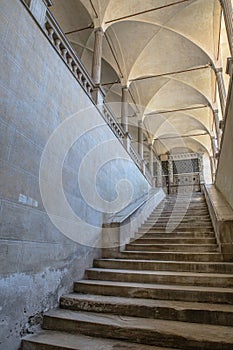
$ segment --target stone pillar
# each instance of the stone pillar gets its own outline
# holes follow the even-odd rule
[[[212,176],[212,180],[213,184],[215,182],[216,168],[215,158],[211,156],[210,159],[211,170]]]
[[[122,93],[121,110],[121,124],[123,128],[126,133],[128,132],[128,89],[127,87],[123,87],[122,89]]]
[[[214,116],[214,120],[216,133],[217,137],[218,149],[220,149],[221,137],[221,132],[219,124],[220,122],[219,117],[218,110],[214,110],[213,112]]]
[[[211,138],[212,145],[213,155],[213,160],[211,160],[215,163],[213,164],[216,165],[216,155],[218,152],[218,150],[216,146],[216,139],[213,135]]]
[[[102,51],[103,37],[104,33],[102,28],[100,27],[95,29],[95,37],[94,48],[92,66],[92,76],[93,80],[96,85],[99,85],[101,81],[101,71],[102,55]]]
[[[45,24],[46,17],[46,13],[48,6],[51,6],[52,4],[51,0],[30,0],[29,4],[29,8],[32,14],[40,25],[44,28]]]
[[[200,153],[198,157],[199,163],[199,169],[200,179],[200,183],[203,184],[204,182],[204,172],[203,159],[203,155],[201,154]]]
[[[157,187],[162,187],[162,166],[161,161],[157,161]]]
[[[143,159],[143,155],[144,157],[143,152],[143,124],[141,120],[138,123],[138,152],[142,159]]]
[[[229,46],[231,54],[232,57],[233,55],[233,13],[232,4],[231,0],[219,0],[222,7],[224,18],[226,29],[227,34],[228,38]]]
[[[174,180],[173,167],[173,162],[171,158],[169,158],[168,161],[168,170],[169,180],[169,184],[173,184]]]
[[[224,118],[226,105],[226,93],[224,81],[223,79],[222,68],[217,68],[215,69],[216,79],[218,87],[220,101],[222,113],[223,118]]]
[[[156,188],[156,179],[155,175],[152,179],[152,187],[155,188]]]
[[[131,139],[132,139],[130,134],[128,132],[126,133],[125,133],[123,141],[123,143],[127,151],[130,153]]]
[[[142,159],[141,166],[142,173],[145,175],[146,167],[146,163],[144,159]]]
[[[149,170],[151,174],[151,175],[153,179],[154,174],[153,167],[154,154],[153,153],[153,146],[151,143],[149,146]]]

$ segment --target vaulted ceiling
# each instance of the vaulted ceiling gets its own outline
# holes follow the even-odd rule
[[[92,59],[94,44],[94,27],[102,27],[105,32],[103,46],[102,83],[107,92],[106,101],[111,104],[116,114],[120,119],[120,112],[121,90],[122,86],[128,86],[130,91],[130,131],[135,142],[137,138],[136,126],[138,119],[142,119],[145,130],[145,136],[154,141],[154,147],[158,155],[186,148],[190,151],[197,152],[202,152],[213,155],[211,137],[214,133],[213,109],[220,108],[216,94],[216,80],[213,67],[225,67],[225,59],[229,54],[224,24],[222,20],[220,2],[216,0],[53,0],[52,12],[76,50],[87,69],[91,72]]]

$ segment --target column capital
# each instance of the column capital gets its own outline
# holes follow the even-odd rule
[[[94,30],[95,33],[99,33],[103,35],[104,35],[104,31],[102,27],[95,27]]]
[[[217,67],[219,68],[215,68],[216,75],[218,73],[222,73],[223,72],[223,68],[221,67]]]

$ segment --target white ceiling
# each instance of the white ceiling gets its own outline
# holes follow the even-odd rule
[[[137,136],[136,128],[132,128],[137,122],[138,118],[142,118],[145,129],[145,134],[154,140],[154,146],[158,154],[186,148],[195,152],[205,152],[212,156],[212,149],[210,136],[213,132],[213,117],[212,108],[216,108],[217,101],[215,97],[216,85],[215,75],[211,66],[222,66],[228,53],[228,48],[224,26],[220,30],[221,16],[221,9],[219,0],[53,0],[52,11],[65,33],[73,31],[77,31],[67,35],[86,67],[91,73],[92,56],[94,44],[94,33],[93,28],[78,31],[92,24],[96,27],[101,26],[105,32],[103,47],[102,84],[111,83],[105,86],[107,92],[106,101],[119,104],[121,100],[121,86],[129,86],[131,96],[130,100],[131,106],[130,130],[135,141]],[[119,118],[120,108],[113,105]],[[114,53],[110,50],[107,38]],[[135,116],[134,111],[140,112]]]

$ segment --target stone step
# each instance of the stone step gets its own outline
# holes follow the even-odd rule
[[[151,213],[162,212],[173,212],[173,211],[179,214],[182,213],[190,213],[192,212],[194,214],[198,212],[201,213],[208,213],[208,210],[206,206],[188,206],[168,205],[170,206],[166,205],[164,206],[158,207]]]
[[[184,238],[186,237],[180,238],[171,238],[167,237],[161,238],[146,238],[145,236],[142,238],[137,239],[133,238],[132,237],[131,242],[137,244],[182,244],[193,244],[197,245],[208,244],[216,244],[216,239],[214,238]]]
[[[219,253],[197,253],[175,252],[152,252],[132,251],[123,251],[119,253],[118,253],[117,257],[120,258],[132,259],[153,260],[157,260],[178,261],[190,261],[205,262],[203,261],[209,262],[213,262],[222,261],[222,255]]]
[[[215,244],[206,245],[204,244],[201,245],[197,244],[166,244],[168,243],[160,244],[142,244],[135,242],[134,243],[128,244],[126,246],[125,250],[134,251],[143,251],[145,252],[149,251],[156,252],[163,252],[161,251],[168,252],[170,251],[175,252],[205,252],[217,252],[218,248],[219,247]]]
[[[180,222],[190,224],[195,224],[198,219],[198,221],[199,224],[208,225],[212,225],[210,218],[204,218],[206,219],[200,218],[199,219],[195,218],[194,219],[192,218],[185,219],[179,218],[164,218],[158,217],[157,219],[151,218],[149,218],[144,222],[150,224],[154,223],[158,225],[166,223],[169,221],[170,222],[178,223]]]
[[[97,268],[91,268],[86,270],[86,279],[108,281],[123,282],[144,283],[176,285],[182,285],[208,286],[213,287],[233,287],[233,274],[201,273],[188,272],[158,271],[152,271],[144,270],[140,271],[136,270],[105,269]]]
[[[233,304],[233,288],[221,288],[202,286],[169,285],[163,285],[155,284],[120,282],[92,280],[83,280],[74,283],[74,291],[79,293],[104,295],[113,296],[151,299],[196,302],[208,303],[225,304]]]
[[[217,262],[192,262],[176,261],[178,262],[170,261],[146,260],[140,260],[118,259],[99,259],[94,261],[94,267],[98,268],[117,269],[143,270],[160,271],[177,271],[190,272],[213,273],[220,273],[233,274],[233,263]]]
[[[182,221],[182,220],[186,221],[195,222],[195,220],[207,221],[211,222],[211,220],[209,216],[205,215],[195,215],[197,216],[191,215],[184,215],[184,216],[179,214],[175,215],[173,213],[164,215],[163,213],[158,214],[149,216],[146,220],[158,222],[158,220],[169,220],[178,221],[178,220]]]
[[[81,334],[73,334],[64,332],[52,331],[46,330],[48,331],[42,331],[35,335],[28,336],[22,340],[22,350],[180,350],[178,349],[153,346],[146,345],[123,341],[110,339],[85,336]]]
[[[170,215],[168,216],[175,215],[180,216],[181,214],[191,216],[205,215],[209,215],[209,211],[206,209],[194,209],[182,210],[177,208],[176,207],[174,211],[171,207],[170,211],[169,209],[161,209],[157,208],[156,210],[151,213],[151,215],[159,215],[157,214],[164,215]]]
[[[145,318],[160,319],[207,324],[213,324],[227,326],[233,326],[233,305],[212,304],[204,303],[162,300],[139,299],[107,296],[95,295],[86,295],[75,293],[74,293],[61,297],[60,304],[61,308],[77,311],[85,311],[107,313],[124,316],[142,317]]]
[[[206,215],[206,216],[186,216],[183,217],[178,215],[166,215],[168,216],[160,215],[152,215],[154,216],[149,216],[146,221],[153,221],[158,222],[158,220],[168,221],[169,220],[177,221],[180,220],[186,221],[190,221],[192,222],[197,220],[206,221],[208,220],[210,223],[211,221],[210,217]]]
[[[121,317],[116,315],[87,312],[78,312],[67,310],[54,310],[44,316],[43,328],[48,330],[65,331],[87,335],[132,341],[143,344],[159,346],[165,344],[170,347],[174,347],[186,350],[208,350],[212,349],[219,350],[229,350],[233,348],[233,335],[231,327],[199,324],[164,320],[158,320],[125,316]]]
[[[204,218],[202,219],[209,218],[210,218],[210,215],[208,211],[206,211],[206,214],[200,215],[198,215],[195,213],[191,215],[192,214],[183,214],[185,215],[176,212],[166,213],[166,216],[163,212],[159,211],[160,212],[153,212],[147,217],[152,218],[158,218],[156,217],[166,218],[174,215],[174,219],[176,217],[180,217],[182,216],[184,218],[192,218],[199,219],[199,217]]]
[[[142,224],[140,228],[144,230],[145,229],[155,229],[156,231],[161,230],[161,231],[166,230],[166,228],[170,229],[171,227],[174,231],[178,231],[177,230],[185,232],[186,231],[192,231],[190,232],[197,230],[201,232],[211,232],[213,231],[213,227],[210,225],[202,225],[198,226],[197,224],[193,225],[189,224],[179,224],[177,227],[177,224],[172,222],[170,222],[168,226],[167,224],[161,225],[163,224],[157,225],[156,223],[154,224],[150,224],[148,223]]]
[[[215,240],[215,235],[213,232],[209,233],[191,232],[175,232],[169,233],[153,232],[153,230],[149,231],[151,232],[146,232],[144,231],[136,233],[135,238],[142,238],[140,237],[147,238],[182,238],[180,239],[186,238],[197,239],[197,238],[201,239],[206,238],[214,238]]]
[[[144,225],[142,225],[138,231],[139,232],[151,232],[170,233],[175,232],[173,233],[179,232],[183,232],[183,233],[187,232],[194,233],[197,231],[199,233],[214,233],[213,228],[207,227],[209,228],[199,227],[195,227],[191,226],[181,227],[180,226],[176,227],[170,226],[166,227],[159,226],[161,227],[156,226]]]

